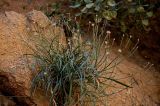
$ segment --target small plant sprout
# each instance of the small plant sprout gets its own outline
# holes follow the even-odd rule
[[[120,44],[120,48],[122,48],[122,46],[125,35],[123,33]]]
[[[96,24],[100,23],[102,21],[102,17],[101,19],[96,13],[95,22]]]
[[[148,63],[144,66],[144,69],[147,69],[150,64],[150,62],[146,62]]]
[[[113,38],[112,43],[111,47],[112,46],[113,47],[115,42],[115,38]]]
[[[139,39],[138,39],[136,43],[132,49],[131,48],[131,52],[133,52],[133,53],[138,49]]]
[[[126,43],[125,48],[126,50],[131,40],[132,36],[130,34],[129,38]]]
[[[151,64],[148,68],[147,70],[150,70],[154,65],[155,64]]]
[[[106,40],[110,41],[111,31],[107,31],[107,37],[108,39]]]
[[[146,71],[151,69],[151,68],[155,65],[149,62],[147,62],[147,63],[144,67],[144,68]]]

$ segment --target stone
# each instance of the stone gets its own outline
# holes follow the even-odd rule
[[[24,55],[32,52],[28,46],[27,48],[26,42],[28,42],[31,38],[36,36],[36,34],[31,34],[28,32],[38,32],[35,30],[39,30],[39,28],[43,28],[43,34],[41,35],[48,36],[48,38],[55,36],[54,34],[50,34],[50,30],[56,33],[58,32],[62,35],[62,39],[65,39],[63,31],[61,28],[52,26],[51,22],[43,13],[39,11],[34,10],[25,15],[20,14],[13,11],[6,12],[2,14],[0,14],[0,92],[5,96],[10,96],[15,99],[13,99],[13,103],[16,103],[16,105],[25,106],[32,106],[36,105],[40,106],[44,106],[43,102],[44,103],[47,103],[44,98],[42,105],[41,102],[35,102],[40,100],[38,100],[33,99],[30,95],[30,93],[31,81],[33,76],[33,72],[29,69],[28,64],[28,59],[25,58]]]

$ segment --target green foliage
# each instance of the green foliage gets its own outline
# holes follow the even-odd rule
[[[111,61],[108,59],[111,48],[113,45],[115,39],[111,42],[110,39],[110,31],[107,31],[107,35],[105,39],[101,40],[102,33],[105,33],[103,28],[101,34],[98,34],[99,30],[97,24],[92,24],[93,30],[93,39],[89,41],[90,40],[83,41],[80,34],[79,30],[73,32],[73,37],[69,39],[67,44],[63,44],[61,41],[61,31],[56,31],[50,32],[51,38],[47,39],[45,35],[47,33],[37,32],[37,39],[35,43],[34,42],[30,48],[33,50],[33,54],[28,54],[28,56],[32,56],[32,59],[35,60],[36,67],[34,67],[37,72],[35,76],[32,81],[32,95],[34,90],[39,87],[43,89],[46,93],[46,95],[50,96],[50,101],[51,105],[58,106],[73,106],[79,104],[82,106],[85,106],[87,103],[95,105],[100,101],[102,104],[107,105],[105,100],[101,99],[117,92],[115,91],[109,93],[106,89],[117,84],[122,86],[122,89],[130,88],[130,86],[115,79],[112,75],[115,68],[118,64],[122,62],[121,54],[116,57]],[[129,56],[134,52],[137,45],[131,50]],[[124,44],[126,48],[130,40],[127,40],[127,44]],[[39,28],[39,32],[44,30]],[[101,52],[104,48],[105,46],[105,51]],[[121,41],[121,46],[123,43]],[[111,43],[112,45],[108,45]],[[121,48],[119,51],[121,52]],[[88,2],[90,1],[85,1]]]
[[[119,26],[122,32],[126,32],[129,28],[130,25],[137,27],[145,27],[149,26],[149,17],[150,19],[153,15],[152,9],[153,5],[149,4],[148,4],[143,0],[75,0],[70,0],[72,1],[71,4],[73,5],[69,6],[74,9],[79,9],[80,11],[80,13],[76,14],[77,16],[85,14],[88,15],[92,15],[94,19],[95,15],[98,15],[100,19],[101,18],[107,20],[109,24],[113,25],[115,27]]]
[[[50,4],[46,5],[48,6],[41,6],[40,9],[42,11],[46,14],[46,16],[50,18],[51,17],[55,15],[59,15],[61,12],[60,11],[61,7],[61,3],[52,3]]]

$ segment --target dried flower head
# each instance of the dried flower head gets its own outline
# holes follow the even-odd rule
[[[111,31],[107,31],[107,34],[111,34]]]
[[[106,44],[104,45],[108,45],[108,41],[103,42]]]
[[[118,49],[118,52],[121,53],[122,53],[122,49]]]

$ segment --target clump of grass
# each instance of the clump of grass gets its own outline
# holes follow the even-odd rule
[[[114,44],[115,39],[111,39],[110,31],[105,31],[104,28],[106,27],[100,28],[98,27],[97,23],[90,23],[93,29],[93,38],[90,40],[82,40],[79,30],[74,31],[72,38],[68,40],[66,45],[62,44],[61,42],[60,32],[53,31],[51,34],[52,38],[47,39],[41,32],[38,32],[39,36],[40,42],[33,47],[32,46],[33,54],[29,54],[35,59],[35,61],[38,67],[35,67],[37,72],[32,81],[32,95],[37,88],[42,88],[50,98],[50,105],[57,106],[72,106],[79,105],[84,106],[88,104],[95,106],[98,102],[104,105],[107,105],[106,100],[101,99],[119,91],[114,91],[110,94],[106,89],[111,86],[111,82],[121,85],[124,89],[132,87],[128,85],[115,79],[112,76],[113,71],[118,64],[122,62],[122,48],[119,49],[120,55],[111,60],[109,60],[110,51]],[[137,48],[137,43],[131,50],[128,56],[132,55]],[[125,48],[127,48],[130,41],[128,38]],[[106,36],[103,40],[101,39],[103,34],[106,34]],[[121,46],[122,46],[124,42],[122,39]],[[100,31],[101,29],[101,33],[99,33]]]

